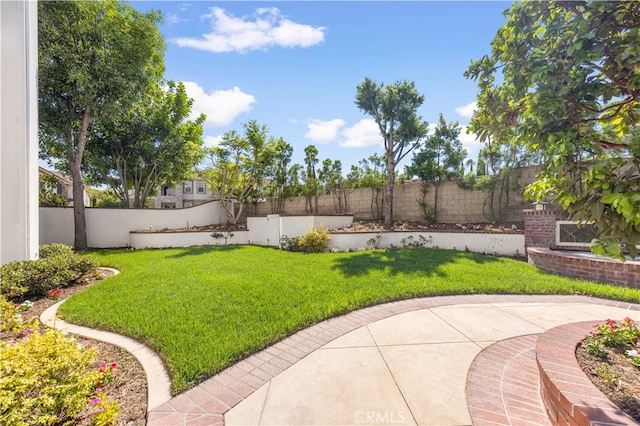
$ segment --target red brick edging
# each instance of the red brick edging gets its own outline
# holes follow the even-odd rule
[[[527,247],[528,262],[541,270],[558,275],[634,288],[640,288],[640,262],[636,261],[623,262],[613,259],[592,256],[586,253],[561,251],[538,247]]]
[[[466,390],[468,410],[474,426],[510,426],[514,425],[525,426],[547,426],[551,424],[547,417],[545,408],[540,398],[539,375],[535,357],[535,346],[539,335],[523,335],[497,342],[487,347],[476,357],[471,366],[467,378]]]
[[[579,365],[575,353],[576,347],[580,342],[593,328],[593,322],[581,322],[556,327],[540,335],[536,345],[536,358],[540,374],[540,387],[542,399],[547,409],[547,413],[553,425],[570,425],[583,426],[602,425],[613,426],[617,425],[626,426],[639,424],[615,405],[599,390],[595,387]]]

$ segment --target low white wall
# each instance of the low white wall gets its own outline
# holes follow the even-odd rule
[[[288,237],[296,237],[301,236],[309,232],[312,227],[321,227],[333,229],[350,226],[353,222],[353,215],[347,215],[331,216],[327,215],[320,215],[316,216],[280,216],[280,236],[286,235]]]
[[[443,249],[455,249],[462,252],[466,248],[470,251],[479,253],[484,251],[489,254],[496,253],[503,256],[513,256],[517,255],[524,256],[525,252],[525,241],[524,234],[463,233],[414,232],[408,231],[404,232],[364,233],[345,233],[331,234],[330,248],[342,251],[349,249],[355,250],[368,248],[368,241],[382,235],[379,244],[379,248],[401,247],[412,241],[408,237],[413,237],[413,242],[420,242],[420,235],[427,240],[424,246],[430,248],[437,247]]]
[[[94,248],[126,247],[130,245],[130,232],[147,229],[172,229],[193,226],[202,226],[227,222],[219,203],[215,201],[183,209],[117,209],[85,208],[88,246]],[[73,245],[74,239],[73,211],[72,207],[60,208],[50,208],[40,207],[40,244],[46,244],[58,242]]]
[[[202,231],[200,232],[172,232],[168,233],[154,232],[132,232],[130,235],[130,245],[135,248],[159,248],[182,247],[209,245],[228,245],[251,244],[249,237],[249,231],[237,231],[231,232],[232,236],[222,232],[223,237],[217,238],[212,237],[213,231]],[[227,237],[225,241],[224,235]]]
[[[212,238],[212,231],[200,232],[135,232],[149,229],[158,230],[207,225],[226,222],[218,202],[211,202],[184,209],[146,210],[120,209],[86,209],[88,246],[96,248],[124,247],[128,246],[140,248],[184,247],[198,245],[225,245],[225,238]],[[524,234],[475,233],[403,232],[365,233],[361,232],[332,234],[330,247],[342,251],[349,249],[367,249],[369,240],[381,234],[379,248],[403,247],[412,241],[420,241],[420,236],[426,239],[425,246],[445,249],[468,250],[474,252],[496,253],[505,256],[525,255]],[[323,226],[333,229],[350,226],[353,216],[286,216],[270,215],[266,217],[248,217],[247,222],[247,231],[233,231],[233,237],[227,237],[226,244],[251,244],[278,247],[281,236],[296,237],[303,235],[313,226]],[[72,208],[40,208],[40,244],[59,242],[72,245],[74,238],[73,213]]]

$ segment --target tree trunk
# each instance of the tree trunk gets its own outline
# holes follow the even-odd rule
[[[395,164],[392,158],[388,156],[387,161],[387,183],[385,188],[384,201],[384,223],[387,225],[391,225],[393,222],[393,197],[395,182]]]
[[[440,181],[435,181],[434,184],[434,210],[433,214],[434,220],[437,224],[437,220],[438,214],[437,216],[438,202],[438,196]]]
[[[90,107],[86,107],[78,140],[76,151],[68,156],[70,170],[72,179],[74,222],[74,248],[77,250],[86,250],[88,246],[87,239],[84,199],[84,184],[81,169],[83,155],[87,140],[87,131],[90,124],[93,120],[90,113],[91,111]],[[74,137],[72,128],[69,132],[67,143],[73,145],[73,141]]]
[[[73,185],[73,203],[74,225],[75,230],[74,235],[74,248],[77,250],[83,250],[87,249],[87,238],[84,199],[84,185],[81,173],[81,169],[80,162],[74,159],[74,161],[70,163],[70,168]]]

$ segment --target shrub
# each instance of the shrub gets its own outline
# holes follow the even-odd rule
[[[300,238],[298,237],[287,237],[286,235],[282,235],[280,239],[280,248],[281,250],[290,251],[299,251],[301,250],[300,245]]]
[[[317,253],[327,249],[328,248],[331,236],[329,232],[329,228],[323,228],[322,226],[316,227],[314,226],[304,235],[299,239],[299,245],[302,250],[306,252],[313,253]]]
[[[62,256],[73,256],[74,253],[71,247],[65,244],[59,243],[52,243],[54,244],[42,245],[39,248],[39,258],[42,259],[53,257]]]
[[[636,322],[630,318],[619,321],[609,319],[603,324],[593,326],[597,329],[589,333],[582,342],[582,346],[586,348],[593,355],[603,358],[607,356],[606,348],[619,348],[625,350],[625,354],[633,365],[640,368],[640,330]]]
[[[0,295],[0,333],[21,333],[28,328],[34,328],[37,324],[37,320],[33,320],[27,324],[23,322],[20,310],[22,310],[22,306],[27,306],[26,310],[34,304],[28,301],[21,305],[16,305],[13,303],[6,300],[4,296]]]
[[[66,425],[78,423],[81,415],[91,415],[93,424],[113,424],[119,409],[117,403],[105,399],[99,388],[102,384],[111,379],[111,368],[101,367],[100,370],[88,371],[88,367],[94,360],[97,352],[93,349],[82,346],[64,335],[59,330],[50,329],[42,334],[26,329],[21,339],[3,343],[0,347],[0,415],[5,425],[44,424]]]
[[[69,269],[67,262],[61,261],[59,257],[21,261],[16,261],[3,265],[0,273],[2,281],[2,294],[10,298],[37,296],[44,296],[50,290],[55,288],[68,286],[70,282],[77,278],[75,273]]]
[[[80,256],[72,251],[70,247],[63,244],[52,244],[39,247],[42,257],[36,260],[15,261],[3,265],[0,269],[0,293],[9,299],[36,296],[45,296],[51,289],[71,286],[84,276],[95,271],[97,264],[93,259]]]

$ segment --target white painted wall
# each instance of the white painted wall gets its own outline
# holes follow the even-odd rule
[[[174,229],[195,226],[201,226],[227,222],[218,202],[210,202],[184,209],[114,209],[86,208],[86,215],[88,246],[94,248],[126,247],[131,245],[130,238],[130,231]],[[40,244],[46,244],[57,242],[73,245],[74,238],[73,217],[73,208],[40,208]]]
[[[165,229],[176,229],[188,226],[199,226],[226,222],[218,202],[211,202],[186,209],[140,210],[87,208],[87,230],[89,246],[96,248],[123,247],[149,248],[182,247],[198,245],[221,245],[225,243],[224,237],[216,239],[211,236],[212,231],[200,232],[131,232],[136,231],[159,231]],[[380,248],[408,246],[411,237],[418,242],[421,235],[428,241],[424,246],[463,251],[467,247],[469,251],[512,256],[525,253],[524,234],[476,233],[402,232],[367,233],[363,232],[331,234],[330,248],[342,251],[367,249],[369,240],[381,234]],[[313,226],[328,226],[333,229],[350,226],[352,222],[352,216],[288,216],[270,215],[266,217],[248,217],[246,231],[233,231],[233,237],[227,237],[226,244],[250,244],[266,246],[279,246],[280,236],[297,237],[303,235]],[[73,220],[71,208],[41,208],[41,244],[60,242],[73,245]]]
[[[159,248],[182,247],[210,245],[225,245],[225,237],[214,239],[211,235],[213,231],[203,232],[180,232],[164,233],[142,232],[135,232],[130,234],[131,247],[138,248]],[[231,245],[250,244],[249,231],[235,231],[231,233],[234,236],[227,236],[226,244]]]
[[[38,253],[38,153],[37,38],[37,1],[18,0],[16,1],[0,1],[0,265],[14,260],[35,259]]]
[[[379,248],[401,247],[409,242],[409,237],[413,236],[413,241],[419,241],[419,236],[423,236],[428,242],[423,246],[431,248],[436,247],[443,249],[455,249],[462,252],[467,247],[469,251],[479,253],[484,251],[488,254],[496,253],[503,256],[525,255],[524,234],[462,233],[408,232],[386,232],[381,234]],[[368,248],[368,240],[376,237],[379,233],[359,233],[332,234],[330,244],[331,248],[343,251],[348,249],[355,250]],[[406,238],[405,244],[401,241]]]

